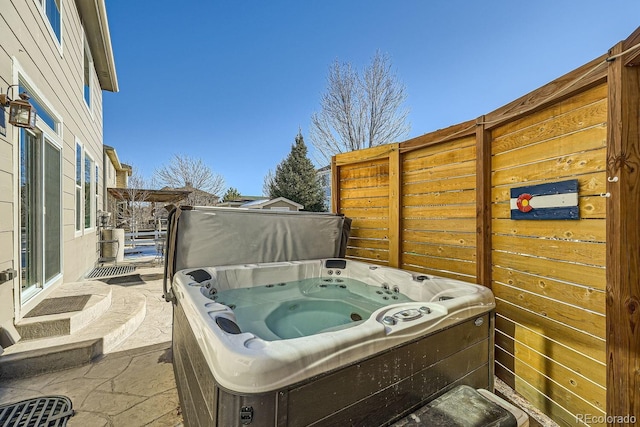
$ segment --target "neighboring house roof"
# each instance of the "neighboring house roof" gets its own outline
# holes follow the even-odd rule
[[[101,89],[106,91],[117,92],[119,90],[111,41],[105,3],[105,0],[76,0],[75,2],[82,21],[95,68],[97,74]]]
[[[252,202],[252,201],[264,199],[264,197],[260,196],[241,196],[237,198],[232,200],[224,201],[219,202],[216,206],[225,207],[239,207],[244,204],[248,202]]]
[[[252,207],[261,206],[265,203],[269,201],[271,199],[257,199],[259,200],[255,200],[248,202],[242,204],[241,207]]]
[[[239,207],[246,208],[265,208],[271,205],[279,202],[283,202],[291,205],[295,207],[300,210],[304,208],[304,205],[302,205],[284,197],[279,197],[274,199],[267,199],[257,200],[243,204]]]
[[[130,177],[132,174],[132,167],[123,163],[121,163],[118,157],[116,150],[112,147],[107,145],[103,145],[105,153],[110,160],[115,170],[119,172],[126,171]]]

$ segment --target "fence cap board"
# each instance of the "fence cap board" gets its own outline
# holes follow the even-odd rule
[[[398,150],[398,143],[392,143],[390,144],[382,145],[345,153],[339,153],[334,156],[336,166],[340,166],[348,164],[359,163],[379,159],[388,158],[390,153],[393,151]]]
[[[606,58],[608,54],[604,54],[599,57],[537,89],[487,114],[484,122],[487,129],[491,129],[511,121],[516,120],[524,115],[540,110],[552,104],[568,98],[588,88],[593,87],[606,81],[607,75]]]

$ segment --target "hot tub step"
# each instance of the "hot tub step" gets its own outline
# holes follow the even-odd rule
[[[484,389],[477,390],[467,385],[458,385],[413,413],[409,416],[395,423],[391,427],[415,427],[425,425],[436,427],[443,426],[461,425],[479,427],[487,426],[506,427],[528,427],[528,418],[524,412]]]

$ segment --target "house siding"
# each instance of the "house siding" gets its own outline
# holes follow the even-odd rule
[[[78,234],[75,229],[75,165],[76,141],[81,141],[84,151],[99,165],[98,198],[92,214],[102,208],[104,196],[103,127],[102,94],[94,68],[90,111],[83,98],[84,44],[84,31],[75,1],[61,1],[62,38],[61,49],[51,33],[47,19],[36,0],[4,1],[0,6],[0,88],[4,91],[7,86],[17,84],[18,73],[32,85],[36,96],[47,100],[46,106],[54,110],[61,123],[58,132],[61,146],[62,194],[62,280],[46,289],[28,303],[30,307],[63,281],[76,281],[92,268],[97,258],[97,242],[95,226]],[[9,268],[20,270],[19,233],[15,232],[19,226],[19,131],[7,122],[6,136],[0,135],[0,243],[0,271]],[[22,317],[26,309],[20,305],[14,294],[19,292],[19,277],[14,280],[0,284],[0,325],[11,333],[11,322]],[[91,173],[95,177],[95,168]]]
[[[286,202],[287,201],[277,201],[279,202],[270,203],[263,207],[263,209],[284,208],[286,208],[292,211],[298,211],[298,209],[296,206]]]

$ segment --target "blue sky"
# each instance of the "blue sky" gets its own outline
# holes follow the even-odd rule
[[[493,110],[594,59],[634,31],[640,24],[640,2],[636,0],[541,0],[537,1],[383,0],[220,0],[200,1],[139,0],[133,1],[106,1],[120,93],[104,93],[104,143],[116,148],[121,161],[132,165],[147,179],[175,153],[199,158],[244,195],[261,195],[264,176],[288,155],[299,128],[312,151],[308,130],[312,113],[318,111],[321,94],[325,91],[328,66],[336,59],[362,69],[378,49],[390,56],[394,71],[406,87],[412,137],[468,120]]]

